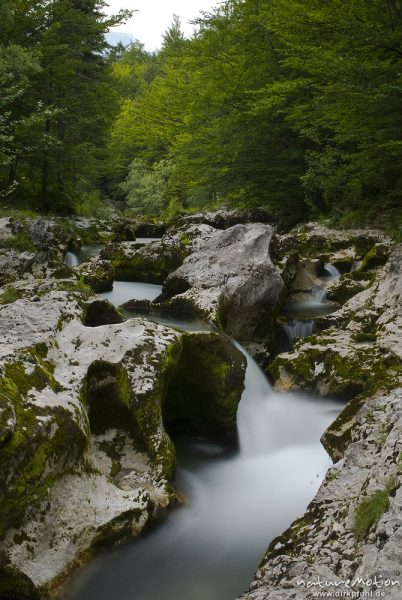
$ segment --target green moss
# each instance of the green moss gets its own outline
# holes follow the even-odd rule
[[[372,526],[378,522],[383,514],[389,510],[390,504],[390,494],[395,486],[395,482],[393,480],[388,482],[384,489],[376,491],[362,501],[357,507],[354,513],[353,531],[356,541],[360,542],[364,540]]]
[[[83,277],[78,280],[65,280],[57,282],[57,289],[63,291],[74,292],[78,292],[82,294],[84,299],[87,299],[93,295],[93,292],[90,286],[86,284]]]
[[[89,419],[92,431],[97,434],[101,434],[113,427],[122,428],[126,430],[132,430],[133,425],[131,412],[132,404],[132,394],[130,385],[126,371],[121,365],[102,361],[95,361],[89,368],[86,380],[84,394],[88,408]]]
[[[16,569],[8,566],[2,566],[0,562],[0,597],[8,599],[18,598],[19,599],[39,600],[41,596],[40,592],[35,587],[30,578]]]
[[[26,232],[22,232],[1,241],[1,247],[9,249],[13,249],[20,252],[25,252],[23,251],[32,252],[37,252],[36,248],[33,243],[31,237]]]
[[[122,466],[120,462],[113,462],[111,469],[110,476],[113,478],[117,476],[120,472],[122,468]]]
[[[364,257],[362,262],[360,266],[360,271],[365,271],[384,265],[387,261],[389,257],[390,253],[390,247],[386,244],[377,244],[372,248],[370,249]]]
[[[228,433],[233,434],[236,429],[236,415],[238,405],[244,385],[245,358],[232,344],[228,339],[218,334],[207,334],[188,334],[183,336],[183,352],[179,366],[172,379],[163,409],[163,417],[168,428],[207,434]]]
[[[180,238],[180,242],[184,247],[188,247],[190,245],[191,241],[187,234],[185,233],[184,232]]]
[[[15,287],[11,286],[10,286],[6,288],[6,289],[0,296],[0,304],[9,304],[14,302],[20,298],[21,298],[21,294],[20,293]]]
[[[27,509],[32,510],[40,505],[47,496],[48,489],[63,472],[66,466],[80,459],[87,444],[86,434],[70,412],[60,406],[44,408],[31,403],[28,409],[26,403],[31,389],[42,390],[47,386],[57,393],[59,386],[44,358],[37,355],[35,349],[26,352],[26,357],[33,361],[35,355],[40,362],[34,364],[31,372],[27,373],[22,362],[10,363],[5,366],[0,382],[0,394],[13,405],[16,416],[16,428],[11,438],[1,451],[0,456],[0,539],[10,526],[19,527]]]
[[[362,343],[366,342],[373,343],[375,342],[377,338],[376,334],[368,332],[358,332],[352,336],[354,341],[358,343]]]

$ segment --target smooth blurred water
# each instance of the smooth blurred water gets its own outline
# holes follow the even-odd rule
[[[72,252],[68,251],[65,256],[64,263],[65,264],[68,266],[73,267],[78,265],[79,264],[79,260],[77,254]]]
[[[162,286],[160,285],[138,282],[114,281],[112,291],[100,293],[100,295],[107,299],[117,307],[132,299],[137,300],[153,300],[158,296],[159,296],[162,290]]]
[[[141,237],[137,237],[135,241],[135,243],[142,244],[147,244],[153,242],[162,240],[160,239],[162,238],[155,237],[149,238]]]
[[[67,251],[64,262],[69,266],[76,266],[80,264],[85,260],[94,256],[98,255],[104,247],[104,245],[97,245],[94,244],[90,245],[83,245],[79,251],[73,252]]]
[[[77,600],[232,600],[246,589],[270,541],[288,527],[293,520],[302,514],[319,487],[330,461],[319,441],[322,433],[333,420],[341,407],[338,403],[297,394],[282,395],[274,392],[257,364],[245,352],[248,362],[245,388],[238,411],[238,426],[241,452],[228,454],[224,447],[201,439],[179,441],[176,445],[178,458],[177,486],[187,496],[188,504],[172,512],[166,521],[150,534],[134,542],[107,553],[93,562],[76,578],[70,598]]]

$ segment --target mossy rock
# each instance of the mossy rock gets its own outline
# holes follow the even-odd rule
[[[101,258],[110,262],[115,271],[116,279],[123,281],[139,281],[147,283],[159,284],[163,283],[167,276],[181,265],[185,256],[184,248],[174,248],[166,247],[161,244],[155,248],[152,248],[148,245],[135,248],[122,244],[110,244],[101,251]]]
[[[341,276],[338,280],[331,285],[327,292],[327,296],[328,300],[342,304],[346,303],[350,298],[363,291],[370,285],[370,280],[364,280],[362,281],[349,277],[349,273]]]
[[[113,290],[113,283],[116,277],[116,274],[114,268],[109,261],[93,259],[81,264],[76,270],[84,284],[88,286],[96,293],[100,293]]]
[[[387,262],[391,252],[391,248],[389,244],[377,243],[370,249],[364,257],[362,262],[360,266],[360,271],[365,271],[376,268],[383,265]]]
[[[16,426],[16,417],[14,408],[11,402],[4,393],[0,393],[0,448],[6,444],[11,438],[15,430]]]
[[[110,302],[105,299],[98,299],[87,304],[84,309],[83,319],[82,320],[84,325],[88,327],[96,327],[105,325],[122,323],[124,320],[119,311]]]
[[[65,470],[82,458],[88,442],[86,433],[77,420],[76,416],[61,406],[42,408],[31,403],[28,411],[26,405],[30,390],[34,389],[41,390],[48,386],[56,392],[57,386],[53,376],[43,365],[44,361],[37,357],[39,362],[31,374],[27,374],[22,363],[7,364],[0,383],[0,393],[13,407],[16,417],[16,426],[13,434],[0,452],[0,539],[8,528],[20,526],[27,510],[31,511],[40,505],[47,496],[47,490],[57,478],[63,474]]]
[[[287,382],[286,388],[297,387],[314,390],[322,396],[348,401],[362,393],[366,394],[373,393],[381,387],[391,387],[397,385],[393,373],[393,365],[399,365],[398,357],[391,356],[385,358],[380,350],[370,347],[349,348],[348,353],[336,348],[338,342],[330,337],[326,338],[324,333],[318,336],[311,336],[307,345],[302,341],[296,344],[293,354],[283,354],[278,356],[269,367],[268,373],[280,386]]]
[[[321,442],[327,452],[333,461],[335,463],[341,459],[350,443],[352,438],[352,432],[356,421],[356,417],[360,409],[364,403],[364,396],[358,396],[349,402],[331,425],[327,429],[321,437]]]
[[[228,338],[216,333],[199,333],[183,335],[183,351],[179,365],[172,378],[163,408],[163,417],[168,430],[206,435],[233,436],[236,431],[236,413],[244,386],[244,377],[247,360]]]
[[[2,559],[0,555],[0,598],[7,600],[21,599],[32,600],[40,600],[43,596],[41,592],[34,585],[30,578],[19,570],[13,569],[12,567],[2,564]]]

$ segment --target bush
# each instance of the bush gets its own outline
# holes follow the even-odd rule
[[[104,200],[99,192],[95,190],[93,190],[83,194],[80,198],[72,202],[72,210],[75,215],[86,217],[96,217],[100,218],[107,217],[109,212]]]

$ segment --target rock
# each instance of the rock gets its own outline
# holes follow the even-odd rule
[[[124,320],[122,316],[116,308],[108,301],[104,299],[100,299],[98,300],[92,301],[87,304],[83,317],[83,324],[88,327],[97,327],[105,325],[116,324],[122,323]]]
[[[6,217],[6,218],[2,217],[1,219],[0,217],[0,247],[2,247],[2,243],[7,241],[8,240],[13,236],[12,227],[12,219]]]
[[[71,238],[76,237],[81,238],[84,244],[105,244],[113,242],[130,241],[135,241],[136,237],[136,221],[132,219],[115,216],[116,217],[99,219],[84,217],[74,217],[66,222],[64,225],[70,229]]]
[[[168,430],[178,429],[189,434],[214,435],[221,439],[223,435],[233,438],[237,437],[236,422],[237,409],[244,387],[243,383],[247,364],[244,355],[233,345],[228,343],[226,338],[216,333],[189,333],[182,336],[183,349],[181,362],[172,379],[164,406],[163,417]],[[192,388],[192,394],[187,393]]]
[[[115,271],[116,279],[128,281],[142,281],[150,283],[162,283],[171,272],[178,268],[186,257],[213,234],[214,230],[206,225],[189,225],[187,227],[169,232],[160,240],[144,245],[139,245],[131,243],[109,244],[102,251],[98,260],[109,260]]]
[[[139,300],[133,299],[123,304],[122,304],[120,308],[126,310],[130,311],[134,311],[145,314],[150,314],[151,310],[151,301],[147,300]]]
[[[271,353],[271,349],[270,344],[262,342],[247,342],[242,344],[245,349],[252,357],[257,363],[261,369],[265,370],[268,366],[272,358]]]
[[[28,252],[19,252],[15,250],[0,250],[0,285],[4,285],[5,283],[12,282],[23,277],[27,273],[31,272],[35,258],[35,254]]]
[[[300,241],[300,251],[303,256],[322,255],[327,257],[328,259],[340,250],[349,249],[350,256],[362,256],[368,252],[377,243],[390,242],[386,235],[380,231],[368,230],[346,230],[332,229],[322,224],[316,223],[307,223],[296,228],[292,233]]]
[[[249,340],[256,336],[265,336],[270,329],[272,319],[281,301],[284,290],[284,284],[278,270],[271,261],[269,251],[273,233],[272,227],[268,225],[237,225],[226,230],[214,233],[195,250],[176,271],[169,276],[164,285],[161,297],[156,300],[161,302],[163,307],[184,312],[192,312],[223,327],[226,332],[237,339]]]
[[[323,266],[322,260],[318,259],[309,259],[305,258],[300,260],[298,263],[294,278],[291,287],[294,292],[311,292],[317,285],[318,272]]]
[[[113,283],[116,277],[115,270],[111,263],[107,260],[103,260],[98,257],[93,257],[74,268],[75,272],[78,277],[96,293],[111,291],[113,288]]]
[[[141,238],[157,238],[161,237],[165,234],[167,230],[166,225],[161,223],[157,224],[144,223],[136,225],[135,230],[136,237]]]
[[[29,231],[32,242],[38,250],[44,250],[48,251],[51,248],[58,248],[64,254],[68,245],[68,236],[64,230],[53,220],[40,219],[29,221]]]
[[[352,297],[368,288],[373,282],[373,278],[369,273],[356,272],[351,273],[346,273],[327,287],[327,299],[336,303],[343,304],[348,301]]]
[[[395,386],[402,358],[402,344],[400,332],[402,328],[402,245],[398,245],[393,251],[386,266],[378,270],[377,274],[370,274],[371,279],[366,288],[350,298],[339,311],[322,320],[327,322],[327,328],[322,332],[296,343],[291,352],[279,355],[270,367],[269,371],[279,389],[288,389],[294,387],[305,387],[313,390],[323,396],[336,396],[350,399],[361,393],[372,394],[382,385]],[[341,289],[345,282],[351,285],[365,275],[352,273],[342,277],[333,289]]]
[[[281,235],[275,234],[272,239],[272,246],[270,249],[272,260],[279,270],[282,278],[287,288],[290,288],[295,276],[296,275],[299,261],[299,240],[291,234],[287,234]]]
[[[183,398],[204,400],[205,421],[219,425],[220,431],[234,431],[235,409],[243,387],[244,359],[227,338],[217,334],[210,341],[197,332],[188,336],[143,318],[122,321],[116,310],[105,301],[86,297],[76,281],[19,282],[20,299],[0,307],[0,430],[1,434],[0,469],[0,596],[30,599],[56,594],[63,579],[73,567],[89,557],[98,548],[138,534],[163,508],[176,499],[173,483],[176,453],[162,421],[164,410],[177,430],[181,418],[177,397],[170,387],[173,380]],[[183,377],[190,356],[199,357],[202,378]],[[209,342],[212,347],[213,362],[206,350]],[[213,415],[208,413],[213,392]],[[192,348],[187,355],[182,348]]]
[[[292,524],[284,534],[273,540],[248,591],[242,596],[241,600],[273,600],[308,599],[312,597],[313,584],[319,580],[337,583],[337,590],[350,594],[384,592],[387,599],[396,600],[400,598],[402,579],[402,472],[400,466],[402,446],[402,388],[397,388],[389,393],[379,392],[364,404],[358,412],[352,440],[345,453],[343,459],[330,469],[318,493],[303,516]],[[359,508],[364,502],[371,507],[368,519],[362,517]],[[323,583],[322,593],[334,593],[334,587]],[[376,573],[380,582],[384,582],[377,587],[370,585],[369,580],[373,580]],[[394,585],[384,584],[388,577],[399,583]],[[341,582],[349,581],[348,587]]]
[[[190,224],[204,224],[217,229],[227,229],[235,225],[242,224],[256,223],[273,224],[276,222],[276,218],[265,210],[266,209],[234,209],[230,210],[226,209],[222,209],[212,212],[202,212],[181,217],[176,224],[180,227]]]
[[[364,257],[360,266],[360,271],[365,271],[380,266],[384,265],[387,261],[390,255],[393,246],[389,243],[376,243],[373,247]]]

